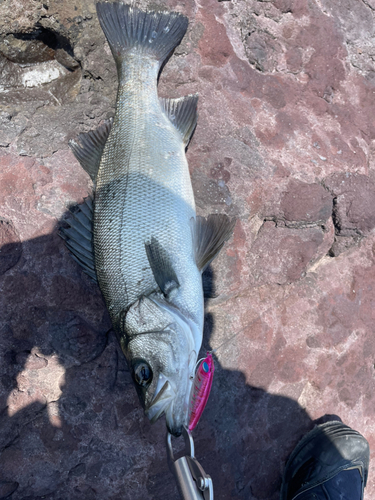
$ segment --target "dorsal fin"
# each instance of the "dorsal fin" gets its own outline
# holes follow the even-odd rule
[[[113,121],[112,118],[106,121],[95,130],[79,134],[77,141],[71,140],[69,144],[75,156],[83,168],[90,176],[94,183],[95,183],[100,161],[104,148],[106,142],[110,132]]]
[[[59,235],[63,238],[67,247],[71,253],[74,260],[79,263],[87,275],[88,274],[95,282],[97,280],[94,262],[94,257],[92,241],[92,226],[93,210],[92,199],[89,197],[84,200],[82,204],[77,206],[75,210],[70,210],[72,217],[65,222],[71,227],[67,228],[60,227]]]
[[[181,134],[185,147],[187,146],[194,131],[197,121],[197,110],[198,94],[194,94],[176,99],[159,98],[162,108],[172,123]]]
[[[195,254],[195,258],[198,269],[203,273],[206,268],[218,254],[225,242],[231,237],[236,220],[234,219],[231,220],[226,214],[210,214],[207,218],[199,216],[191,219],[191,223],[193,239],[193,243]]]

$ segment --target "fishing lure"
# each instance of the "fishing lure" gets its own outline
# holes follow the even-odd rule
[[[214,368],[213,358],[211,353],[207,352],[207,356],[201,363],[197,370],[194,380],[190,405],[190,413],[188,429],[191,431],[196,427],[208,400],[213,380]]]

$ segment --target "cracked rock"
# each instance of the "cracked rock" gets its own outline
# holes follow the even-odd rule
[[[249,258],[251,272],[255,283],[271,283],[283,285],[297,281],[305,276],[308,268],[315,262],[326,255],[333,242],[333,229],[332,224],[325,232],[319,227],[309,227],[296,229],[277,226],[273,221],[265,221],[251,247]]]
[[[285,219],[285,225],[289,227],[316,225],[321,225],[325,223],[332,214],[332,195],[321,185],[316,183],[310,184],[295,180],[291,180],[287,186],[287,190],[284,194],[281,200],[280,209]]]
[[[335,241],[330,251],[331,256],[337,256],[351,247],[356,244],[375,227],[375,183],[369,176],[348,172],[338,172],[324,180],[324,184],[331,193],[334,198],[333,211],[333,218],[336,234]]]
[[[348,172],[339,172],[334,174],[324,181],[326,186],[335,198],[334,207],[334,220],[337,233],[342,236],[362,236],[368,234],[375,226],[375,183],[369,176]]]

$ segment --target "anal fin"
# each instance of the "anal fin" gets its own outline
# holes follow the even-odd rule
[[[112,126],[113,120],[111,119],[106,121],[95,130],[79,134],[77,141],[71,140],[69,144],[75,156],[83,168],[90,176],[94,183],[95,183],[103,151]]]
[[[166,115],[167,115],[171,122],[181,134],[184,145],[187,146],[195,129],[197,121],[197,111],[198,93],[175,99],[160,98],[160,103]]]
[[[173,290],[179,287],[179,282],[169,257],[167,253],[155,237],[151,236],[151,243],[145,243],[145,247],[148,260],[156,282],[165,296],[168,297]]]
[[[71,253],[74,260],[80,264],[86,274],[93,280],[97,282],[94,260],[94,256],[92,238],[92,226],[93,210],[92,199],[89,197],[84,200],[83,204],[77,206],[75,211],[70,210],[71,215],[71,219],[66,220],[69,228],[60,227],[59,234],[64,240],[67,247]]]
[[[207,267],[218,254],[226,241],[231,237],[236,220],[234,219],[231,220],[226,214],[210,214],[207,218],[200,216],[191,219],[191,224],[195,254],[195,258],[198,269],[203,273]]]

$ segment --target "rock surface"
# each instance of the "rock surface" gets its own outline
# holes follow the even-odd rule
[[[364,435],[375,450],[374,306],[375,298],[375,132],[374,1],[336,0],[246,0],[216,1],[141,0],[140,5],[180,10],[190,18],[188,33],[160,75],[160,96],[173,97],[199,92],[199,123],[187,152],[199,214],[222,212],[238,218],[233,236],[211,268],[216,298],[207,301],[203,351],[215,348],[216,370],[210,401],[194,434],[197,457],[214,482],[216,499],[277,500],[285,460],[302,435],[324,414],[335,414]],[[69,150],[68,141],[114,115],[117,73],[91,0],[2,1],[0,7],[0,291],[0,498],[23,499],[177,499],[177,490],[166,461],[164,421],[150,425],[139,404],[126,363],[116,343],[100,292],[71,258],[56,231],[70,208],[92,192],[91,182]],[[375,496],[375,472],[372,464],[366,498]]]

